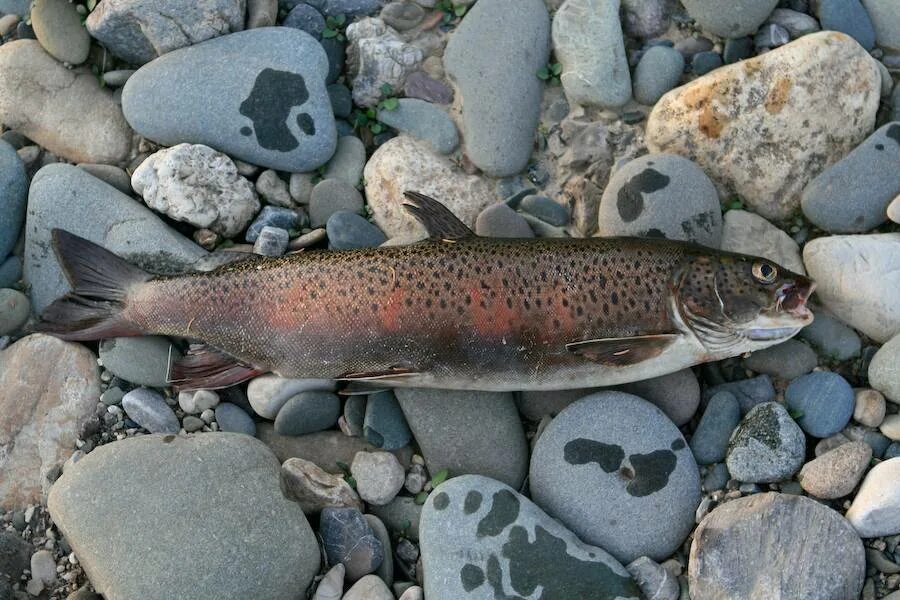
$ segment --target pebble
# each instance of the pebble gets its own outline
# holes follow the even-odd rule
[[[360,15],[369,15],[375,12],[381,7],[383,0],[312,0],[308,2],[322,12],[323,15],[328,16],[346,15],[348,18]]]
[[[848,439],[855,441],[863,441],[871,447],[875,458],[882,458],[884,454],[891,442],[890,439],[878,431],[870,429],[857,425],[848,425],[843,432]]]
[[[759,215],[745,210],[729,210],[724,214],[723,221],[721,249],[728,251],[767,258],[799,274],[806,274],[798,244],[789,235]]]
[[[246,228],[260,207],[253,184],[239,174],[234,162],[226,155],[202,144],[179,144],[173,147],[161,150],[148,157],[134,172],[131,178],[132,187],[144,200],[149,207],[178,221],[186,222],[198,228],[207,228],[227,238],[233,237]]]
[[[726,489],[725,488],[730,478],[727,467],[724,463],[720,462],[715,464],[710,467],[706,475],[702,480],[701,488],[706,492]]]
[[[817,282],[816,295],[820,302],[837,318],[878,342],[885,342],[900,332],[900,296],[894,293],[900,286],[900,232],[863,235],[835,235],[816,238],[806,244],[803,250],[804,262],[811,277]]]
[[[868,367],[868,377],[870,385],[896,404],[900,404],[900,333],[884,344],[875,354]]]
[[[215,418],[220,430],[225,432],[240,433],[251,436],[255,436],[256,432],[256,427],[254,421],[243,409],[232,403],[224,402],[215,407]]]
[[[281,469],[282,479],[288,492],[294,500],[299,503],[305,514],[310,515],[318,514],[326,507],[363,509],[363,504],[358,494],[342,476],[328,473],[312,462],[298,457],[292,457],[283,463]]]
[[[760,374],[765,374],[787,380],[792,380],[812,371],[818,365],[818,358],[814,350],[804,343],[790,339],[789,340],[753,353],[742,361],[743,366],[750,370]]]
[[[415,190],[435,198],[447,207],[458,218],[470,227],[474,226],[477,215],[486,207],[500,200],[490,182],[476,175],[468,175],[449,160],[435,152],[427,145],[406,136],[398,136],[381,145],[372,155],[365,167],[364,174],[366,198],[375,223],[389,238],[406,237],[421,239],[426,235],[424,227],[402,207],[403,197],[394,190]]]
[[[274,600],[296,599],[298,589],[305,590],[319,571],[320,555],[318,543],[299,505],[284,496],[279,481],[279,464],[262,442],[246,435],[220,433],[185,436],[145,435],[100,446],[66,470],[51,490],[48,504],[51,517],[85,569],[95,590],[106,598],[136,598],[158,600],[177,598],[247,598],[255,595]],[[247,573],[266,573],[266,577],[248,577]],[[198,577],[198,573],[216,573],[215,577]],[[124,523],[128,526],[109,527],[109,523]],[[265,518],[247,518],[251,515],[265,515]]]
[[[21,278],[22,272],[22,260],[17,256],[14,255],[9,257],[4,261],[0,263],[0,287],[10,287],[17,283]]]
[[[245,240],[252,243],[257,240],[262,229],[266,227],[277,227],[285,230],[298,229],[301,225],[303,221],[301,214],[294,210],[288,208],[269,206],[265,205],[247,229],[245,236]]]
[[[863,233],[878,226],[887,221],[886,212],[888,206],[900,192],[900,173],[891,167],[900,161],[900,121],[884,125],[842,159],[828,168],[806,186],[803,192],[801,204],[805,216],[816,226],[826,231],[836,233]]]
[[[667,0],[622,0],[622,26],[626,35],[641,38],[652,38],[665,32],[669,27],[674,6]]]
[[[198,417],[192,415],[188,415],[183,418],[182,425],[185,431],[189,433],[198,431],[203,429],[206,424],[203,420]]]
[[[469,474],[485,475],[518,488],[524,479],[528,468],[528,448],[521,422],[511,393],[404,388],[396,388],[395,393],[411,430],[421,450],[430,473],[434,474],[446,469],[454,476]]]
[[[552,28],[553,46],[556,58],[563,66],[560,80],[570,104],[593,105],[614,109],[625,105],[631,98],[632,84],[625,51],[619,15],[620,4],[619,0],[566,0],[554,15]],[[648,73],[644,78],[669,80],[665,74]],[[669,73],[664,66],[660,71]],[[665,86],[660,81],[656,86]]]
[[[28,187],[28,180],[23,161],[19,157],[14,147],[4,141],[0,143],[0,261],[6,258],[12,251],[17,241],[24,220]]]
[[[546,196],[531,194],[524,197],[519,205],[519,209],[527,213],[536,217],[545,222],[558,227],[563,227],[569,224],[570,220],[569,212],[565,207]]]
[[[519,392],[516,396],[516,404],[519,411],[524,418],[531,421],[539,422],[546,416],[555,416],[565,408],[574,402],[597,391],[601,391],[600,388],[580,388],[571,390],[525,391]]]
[[[27,297],[20,292],[10,289],[4,289],[0,288],[0,335],[4,336],[13,334],[25,325],[30,315],[30,305]]]
[[[127,0],[104,0],[88,16],[85,22],[87,32],[113,54],[127,63],[140,66],[165,53],[234,31],[244,29],[245,2],[238,0],[208,0],[187,4],[173,4],[165,1]]]
[[[649,152],[679,154],[696,162],[716,184],[723,197],[739,196],[751,209],[767,219],[785,220],[799,207],[801,190],[828,165],[840,159],[867,136],[874,123],[879,101],[880,75],[871,57],[850,38],[834,31],[810,34],[753,59],[749,63],[726,66],[670,92],[656,104],[647,121],[646,139]],[[734,12],[731,2],[718,13],[729,20]],[[779,124],[759,130],[759,122]],[[720,100],[718,95],[727,88],[730,92]]]
[[[666,375],[634,382],[618,386],[616,389],[635,395],[653,404],[658,408],[674,423],[678,426],[682,426],[691,420],[700,403],[700,387],[696,377],[691,369],[684,369]],[[582,397],[589,392],[583,390]]]
[[[600,202],[598,233],[602,236],[637,236],[689,241],[716,248],[721,242],[722,226],[719,198],[714,185],[698,165],[680,156],[669,154],[651,154],[630,161],[612,175]]]
[[[411,586],[404,591],[399,597],[398,600],[424,600],[424,590],[419,586]],[[894,599],[888,599],[891,600],[896,600]]]
[[[523,496],[504,484],[482,476],[467,475],[454,478],[437,487],[425,503],[420,528],[420,535],[425,597],[429,600],[456,600],[467,597],[494,598],[496,590],[505,597],[530,595],[539,588],[543,598],[593,598],[605,600],[640,598],[640,592],[626,569],[620,563],[601,548],[583,543],[571,532]]]
[[[378,247],[388,239],[382,231],[363,217],[358,214],[344,210],[339,210],[329,216],[325,225],[330,249],[346,249],[372,247]]]
[[[850,494],[862,478],[872,458],[872,448],[862,441],[851,441],[827,452],[805,464],[798,474],[797,478],[804,490],[812,496],[825,499],[841,498]]]
[[[789,34],[791,39],[796,39],[803,36],[821,30],[817,20],[806,13],[786,8],[777,8],[769,15],[768,22],[776,24],[785,29]]]
[[[894,441],[900,441],[900,415],[896,414],[891,414],[885,418],[879,427],[881,433]]]
[[[863,0],[863,4],[870,18],[874,28],[876,41],[879,46],[896,50],[900,50],[900,14],[897,10],[896,4],[890,0]]]
[[[900,458],[891,458],[876,465],[868,473],[845,515],[860,537],[869,538],[894,535],[900,533]]]
[[[275,25],[278,14],[278,0],[247,0],[247,12],[246,29],[265,28]]]
[[[280,178],[276,171],[269,169],[260,173],[255,183],[255,187],[257,192],[267,204],[289,208],[293,206],[293,200],[289,193],[287,182]]]
[[[801,468],[805,454],[805,439],[803,432],[790,416],[783,406],[774,402],[767,402],[756,406],[748,412],[731,437],[727,454],[726,463],[731,476],[741,482],[756,483],[775,482],[787,479]]]
[[[399,31],[406,31],[412,29],[421,23],[425,16],[425,10],[414,2],[400,0],[388,3],[381,11],[380,16],[387,25]]]
[[[122,168],[110,165],[91,163],[79,163],[78,168],[85,170],[93,176],[112,186],[123,193],[130,195],[132,192],[131,180],[129,176]]]
[[[347,118],[351,115],[353,108],[353,103],[350,89],[344,85],[335,83],[327,86],[327,90],[332,106],[333,111],[336,117],[343,118]],[[341,138],[338,138],[338,150],[336,150],[336,155],[340,148]],[[332,156],[332,161],[335,159]]]
[[[696,53],[692,58],[691,63],[691,70],[698,75],[703,75],[720,67],[723,65],[723,58],[719,53],[710,51]]]
[[[198,390],[194,391],[185,391],[179,392],[177,400],[180,408],[186,413],[191,414],[200,414],[205,410],[215,408],[219,403],[220,399],[217,393],[212,390]]]
[[[386,84],[392,90],[398,90],[402,88],[406,76],[420,66],[424,57],[423,50],[419,47],[408,43],[392,28],[388,26],[379,18],[367,18],[351,23],[345,31],[350,44],[348,53],[353,59],[353,69],[349,74],[354,102],[361,107],[376,107],[385,96],[384,90]],[[343,69],[343,60],[336,70],[339,75]]]
[[[639,587],[644,597],[650,600],[677,600],[680,596],[680,587],[677,578],[668,571],[648,557],[640,557],[627,565],[626,568]]]
[[[454,97],[453,90],[443,82],[431,77],[426,73],[421,71],[414,71],[407,76],[404,86],[404,92],[407,97],[412,98],[417,98],[428,102],[447,105],[452,103]]]
[[[31,578],[37,585],[36,589],[40,592],[43,588],[52,586],[57,581],[56,561],[51,552],[47,550],[40,550],[32,554],[30,561]],[[29,582],[29,586],[32,586],[32,582]]]
[[[263,167],[290,172],[305,172],[314,170],[326,162],[334,152],[337,139],[332,108],[325,88],[328,60],[319,43],[303,32],[287,27],[263,28],[233,33],[171,52],[139,69],[127,82],[122,92],[122,108],[130,125],[141,135],[161,144],[171,146],[183,142],[205,144],[238,159]],[[287,116],[299,105],[303,110],[288,121]],[[197,78],[197,72],[203,72],[208,76]],[[255,82],[248,93],[249,81]]]
[[[840,514],[821,504],[803,496],[772,493],[762,493],[731,501],[716,508],[700,524],[693,536],[688,570],[691,600],[775,598],[858,598],[865,575],[865,556],[861,541]]]
[[[296,204],[303,205],[308,205],[314,182],[315,173],[295,173],[290,175],[289,186],[289,193]]]
[[[802,429],[814,437],[824,438],[840,431],[847,425],[853,413],[854,407],[854,393],[848,382],[838,374],[824,371],[807,374],[794,380],[785,391],[785,399],[789,410],[802,414],[796,419]]]
[[[178,433],[180,425],[175,414],[159,393],[147,388],[138,388],[125,394],[122,400],[122,406],[129,418],[142,427],[153,433]]]
[[[249,402],[256,414],[265,419],[274,420],[282,407],[291,398],[303,392],[310,391],[333,391],[335,387],[334,381],[321,379],[290,379],[271,374],[266,374],[251,380],[247,388],[247,395]]]
[[[704,391],[704,398],[708,399],[720,391],[727,391],[734,395],[738,401],[741,408],[741,412],[744,416],[754,407],[759,404],[774,401],[776,394],[771,379],[768,375],[760,375],[753,378],[726,383],[708,388]]]
[[[803,328],[797,336],[810,343],[822,356],[835,361],[845,361],[859,355],[861,350],[861,341],[858,335],[849,327],[821,309],[814,309],[815,318],[813,323]]]
[[[892,201],[887,210],[887,215],[890,220],[895,223],[900,223],[900,195]],[[900,93],[895,93],[894,96],[898,99],[894,104],[898,107],[895,111],[897,117],[900,118]],[[896,90],[900,90],[900,86],[897,86]]]
[[[328,63],[328,69],[326,79],[327,84],[335,83],[343,71],[346,55],[344,43],[333,37],[328,39],[322,39],[320,43],[326,54],[326,58]]]
[[[459,143],[459,136],[453,121],[445,111],[431,103],[416,98],[403,98],[398,100],[396,108],[389,110],[384,108],[378,111],[378,120],[402,133],[427,143],[436,151],[442,154],[450,154],[456,149]]]
[[[769,23],[762,26],[754,37],[754,44],[757,49],[770,49],[785,45],[791,41],[791,36],[787,29],[776,23]]]
[[[366,163],[366,152],[364,144],[358,137],[350,135],[339,137],[336,151],[325,167],[324,180],[333,179],[340,180],[351,186],[357,186],[360,182],[364,167]]]
[[[311,5],[304,3],[300,3],[295,6],[290,11],[283,21],[282,26],[295,28],[304,31],[316,39],[321,39],[322,34],[326,27],[326,21],[323,15]]]
[[[778,0],[765,0],[736,4],[727,0],[684,0],[683,3],[688,13],[704,30],[724,38],[735,38],[753,33],[766,19],[778,3]]]
[[[405,476],[404,470],[394,455],[387,452],[358,452],[355,456],[350,468],[357,485],[356,489],[361,498],[368,503],[376,505],[384,505],[389,503],[403,487]]]
[[[107,71],[102,75],[104,84],[112,88],[118,88],[124,86],[130,76],[134,74],[135,70],[133,69],[114,69],[116,70]]]
[[[550,51],[550,20],[547,9],[541,0],[481,0],[471,8],[448,42],[443,59],[447,74],[455,81],[458,93],[462,95],[462,124],[466,155],[471,162],[488,175],[502,177],[517,173],[525,167],[531,154],[534,135],[538,124],[544,83],[535,76],[539,69],[547,64]],[[554,20],[557,24],[563,19],[561,7]],[[564,50],[557,46],[556,52],[562,63]],[[619,19],[615,11],[616,28]]]
[[[377,516],[370,514],[364,516],[384,549],[384,559],[374,574],[384,583],[388,585],[392,584],[394,580],[394,564],[393,553],[390,534],[385,525]],[[392,594],[388,600],[393,600]]]
[[[393,392],[389,391],[383,391],[369,395],[365,405],[364,419],[362,423],[363,434],[368,442],[377,447],[392,450],[404,447],[410,443],[412,435],[401,408]]]
[[[529,224],[521,215],[504,203],[497,203],[486,207],[476,218],[474,230],[478,236],[501,238],[534,238],[535,234]]]
[[[635,69],[633,85],[634,98],[640,103],[651,107],[667,92],[677,85],[684,70],[685,62],[681,53],[674,49],[663,46],[653,46],[644,53]]]
[[[569,528],[585,542],[598,545],[624,563],[645,555],[656,560],[667,558],[683,541],[693,527],[695,511],[700,501],[700,485],[697,465],[680,432],[657,407],[633,395],[608,391],[590,395],[567,407],[547,426],[534,448],[529,476],[532,499],[542,508]]]
[[[852,37],[866,50],[871,50],[875,44],[875,31],[869,15],[859,0],[817,0],[817,16],[822,25],[822,29],[842,32]]]
[[[297,436],[324,430],[332,427],[336,424],[341,411],[340,400],[335,394],[325,391],[303,391],[288,399],[278,413],[274,422],[275,432],[281,435]]]
[[[39,42],[34,40],[19,40],[4,44],[0,49],[0,77],[4,82],[0,95],[0,119],[7,128],[15,130],[54,155],[73,162],[83,162],[116,164],[124,162],[131,151],[132,133],[112,92],[97,85],[97,78],[90,73],[70,71],[43,50]]]
[[[312,600],[340,600],[343,594],[345,570],[344,564],[338,563],[328,570],[318,585]]]
[[[115,375],[133,384],[162,388],[168,385],[169,364],[181,358],[181,354],[165,336],[143,336],[141,337],[107,338],[101,341],[99,348],[99,358],[105,368]]]
[[[81,18],[74,4],[64,0],[35,0],[31,9],[31,23],[38,41],[49,54],[61,62],[76,66],[82,63],[88,58],[91,38],[82,23]]]
[[[390,590],[382,579],[376,575],[366,575],[354,584],[344,595],[342,600],[393,600],[394,597]]]
[[[255,254],[272,257],[277,257],[282,256],[287,249],[289,241],[289,232],[280,228],[268,226],[264,226],[259,233],[257,239],[254,244],[253,250]]]
[[[419,540],[419,527],[422,505],[417,503],[413,497],[398,496],[387,505],[381,506],[374,505],[368,508],[372,513],[380,518],[391,531],[398,532],[408,539]]]
[[[723,49],[723,59],[725,64],[731,64],[749,58],[753,55],[754,48],[753,43],[753,39],[749,37],[737,37],[739,38],[728,39],[725,41]]]
[[[854,389],[855,401],[853,419],[857,422],[865,426],[872,427],[877,427],[881,424],[885,417],[886,405],[884,396],[876,390],[870,389]]]
[[[341,179],[326,179],[315,185],[311,194],[309,207],[310,225],[315,228],[325,226],[330,216],[339,211],[347,211],[358,214],[364,212],[364,203],[362,195],[351,185]]]
[[[328,507],[321,510],[319,533],[322,539],[329,564],[343,563],[345,567],[347,581],[354,582],[375,571],[381,564],[385,555],[384,548],[362,513],[354,508],[340,508]]]
[[[722,391],[717,393],[710,399],[690,442],[691,449],[698,464],[705,465],[720,462],[725,459],[730,437],[740,421],[741,417],[740,407],[736,398],[730,392]]]

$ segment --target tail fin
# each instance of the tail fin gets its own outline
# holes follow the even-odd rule
[[[52,236],[54,250],[73,291],[54,302],[46,308],[35,331],[51,334],[66,340],[85,341],[118,336],[136,336],[144,333],[122,317],[122,311],[126,304],[130,289],[135,285],[149,280],[152,276],[98,245],[60,229],[53,229]]]

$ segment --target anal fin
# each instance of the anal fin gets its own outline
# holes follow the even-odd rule
[[[245,363],[215,348],[202,344],[192,344],[186,354],[170,366],[169,381],[177,391],[204,389],[218,389],[232,386],[262,374],[266,371]]]
[[[568,351],[600,364],[611,366],[624,366],[633,365],[655,357],[660,354],[679,337],[679,334],[655,334],[655,335],[594,339],[570,343],[565,346]]]

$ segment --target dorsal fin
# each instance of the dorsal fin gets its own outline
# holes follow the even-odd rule
[[[458,219],[451,211],[438,201],[421,193],[412,191],[404,191],[405,200],[403,207],[424,225],[430,238],[441,240],[455,240],[475,236],[474,232]]]

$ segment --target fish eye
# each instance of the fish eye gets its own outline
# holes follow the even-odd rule
[[[752,273],[755,279],[761,283],[766,284],[770,284],[774,282],[778,275],[777,268],[767,262],[757,261],[752,266]]]

